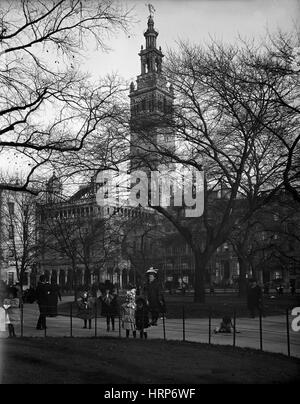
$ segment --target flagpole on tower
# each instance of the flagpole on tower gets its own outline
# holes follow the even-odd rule
[[[148,7],[150,15],[150,17],[153,17],[154,16],[154,12],[156,11],[154,7],[151,3],[146,4],[147,8]]]

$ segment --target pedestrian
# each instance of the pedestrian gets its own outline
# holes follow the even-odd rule
[[[121,310],[122,326],[126,331],[126,337],[128,338],[130,335],[130,331],[131,331],[134,338],[136,338],[136,330],[135,315],[136,305],[135,301],[136,295],[136,289],[132,286],[126,293],[125,300],[125,304],[124,302],[121,306]]]
[[[108,285],[110,286],[107,286],[105,292],[100,296],[101,306],[101,315],[106,317],[107,331],[108,333],[110,330],[110,325],[111,323],[112,331],[115,331],[115,318],[118,314],[118,307],[117,294],[113,288],[112,290],[112,285]]]
[[[15,326],[20,323],[20,300],[18,296],[18,289],[14,287],[10,287],[8,290],[8,295],[6,299],[4,299],[3,306],[5,310],[6,317],[5,321],[7,325],[8,325],[9,337],[16,337],[15,330]]]
[[[141,296],[136,299],[136,307],[135,316],[136,328],[140,333],[140,338],[145,338],[146,340],[148,335],[146,330],[150,327],[149,316],[149,308],[148,308],[146,300],[142,297]]]
[[[62,300],[61,294],[60,293],[60,289],[55,279],[53,278],[52,277],[50,286],[49,303],[48,316],[51,317],[57,317],[58,311],[57,306],[58,308],[58,300]]]
[[[260,287],[255,279],[250,279],[249,284],[247,296],[247,300],[248,308],[250,313],[250,317],[255,318],[255,312],[256,310],[263,315],[263,304],[262,291]]]
[[[160,313],[165,313],[166,309],[165,302],[160,283],[158,279],[158,270],[151,267],[146,273],[147,278],[148,278],[146,283],[145,290],[145,294],[147,303],[149,307],[149,310],[151,314],[151,325],[156,327]]]
[[[89,329],[93,328],[92,327],[92,319],[95,318],[95,310],[96,298],[92,296],[92,294],[87,290],[83,292],[78,301],[78,312],[77,316],[82,319],[84,320],[84,324],[83,328],[87,330],[87,324],[89,325]]]
[[[43,330],[47,328],[46,325],[46,318],[49,313],[49,298],[51,291],[51,286],[47,280],[45,275],[41,275],[39,279],[39,282],[36,291],[36,297],[39,308],[40,313],[36,328],[38,330]]]

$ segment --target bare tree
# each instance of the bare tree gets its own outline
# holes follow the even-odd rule
[[[242,62],[248,66],[249,74],[241,78],[246,86],[254,82],[264,88],[266,93],[270,99],[270,105],[268,109],[268,119],[259,115],[256,110],[249,110],[249,113],[277,137],[280,146],[279,151],[285,158],[285,165],[282,176],[285,189],[290,193],[296,201],[300,202],[299,180],[300,164],[300,135],[299,131],[300,113],[300,41],[299,30],[295,30],[287,33],[279,32],[275,34],[269,34],[265,43],[255,47],[245,44],[245,49]]]
[[[86,43],[93,43],[103,49],[110,34],[122,29],[127,29],[129,21],[129,12],[123,9],[121,3],[112,0],[94,1],[71,0],[35,1],[23,0],[17,2],[6,0],[1,3],[0,20],[0,147],[1,159],[13,160],[18,168],[22,166],[27,178],[20,184],[1,184],[2,188],[13,190],[25,190],[32,193],[38,193],[38,186],[33,187],[33,181],[38,173],[43,174],[42,168],[74,157],[74,153],[83,149],[90,136],[100,129],[101,123],[112,120],[117,113],[116,96],[120,89],[120,83],[111,76],[98,83],[92,83],[88,76],[80,71],[80,51],[86,47]]]
[[[13,261],[16,269],[17,278],[20,284],[21,290],[22,292],[26,273],[32,269],[36,262],[38,251],[38,246],[36,236],[36,202],[34,197],[27,193],[17,193],[6,191],[3,195],[0,214],[4,225],[2,229],[2,246],[5,251],[6,249],[7,258]]]
[[[204,187],[204,212],[202,217],[186,219],[181,208],[169,209],[159,206],[154,208],[170,220],[184,238],[193,251],[195,263],[195,301],[204,301],[205,272],[210,259],[218,247],[227,241],[233,229],[245,222],[262,206],[267,203],[269,199],[282,185],[282,170],[285,164],[285,157],[281,152],[282,146],[279,140],[264,122],[268,121],[273,102],[270,89],[253,80],[246,83],[244,78],[253,74],[253,67],[243,63],[246,51],[244,47],[230,46],[226,47],[213,42],[207,49],[182,43],[179,52],[170,54],[167,74],[175,89],[176,103],[173,114],[169,119],[166,115],[152,123],[158,132],[162,121],[172,129],[177,141],[177,147],[171,148],[159,143],[148,128],[139,131],[144,143],[150,142],[155,153],[183,166],[192,168],[195,172],[205,172]],[[145,153],[141,141],[138,146]],[[165,134],[165,129],[161,128],[161,136]],[[162,117],[163,108],[157,115]]]
[[[76,301],[78,286],[82,283],[78,277],[79,272],[84,275],[85,284],[89,285],[91,273],[99,280],[101,272],[108,267],[110,263],[117,263],[121,258],[121,249],[124,221],[120,220],[115,210],[110,207],[111,213],[105,213],[106,207],[100,208],[94,204],[82,205],[77,199],[77,202],[64,202],[55,204],[39,205],[39,212],[40,219],[39,232],[39,242],[41,245],[41,254],[40,258],[45,267],[50,266],[55,269],[59,266],[66,268],[74,290]]]

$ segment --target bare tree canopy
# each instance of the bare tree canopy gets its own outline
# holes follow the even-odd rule
[[[299,120],[297,115],[299,107],[299,69],[287,69],[292,60],[279,62],[278,48],[273,43],[263,44],[259,46],[241,41],[233,46],[220,44],[213,41],[206,47],[181,43],[178,51],[170,53],[165,72],[173,86],[175,95],[175,103],[172,116],[163,115],[152,124],[156,129],[157,137],[153,137],[151,127],[139,128],[140,140],[136,147],[141,150],[140,154],[144,155],[149,144],[156,154],[200,172],[204,169],[205,174],[204,191],[204,213],[202,217],[190,219],[186,218],[178,208],[166,209],[160,206],[155,208],[169,219],[185,239],[193,251],[195,259],[195,297],[199,302],[204,300],[204,278],[208,263],[216,249],[228,240],[233,232],[242,230],[255,213],[272,200],[274,196],[284,188],[296,190],[299,185],[299,172],[296,168],[299,163]],[[172,129],[177,142],[175,148],[166,147],[156,140],[166,134],[166,124]],[[290,54],[295,50],[296,44],[286,37]],[[279,66],[284,66],[285,72],[280,71]],[[272,54],[275,60],[272,68]]]
[[[7,1],[1,2],[0,22],[0,158],[15,162],[16,166],[24,170],[27,177],[21,184],[13,185],[0,184],[1,188],[33,191],[32,180],[39,170],[48,163],[64,161],[70,155],[83,149],[87,140],[97,130],[102,122],[111,121],[116,114],[116,97],[121,87],[116,77],[109,77],[98,83],[91,83],[86,74],[81,72],[79,54],[87,43],[94,43],[101,48],[105,48],[108,35],[119,30],[126,30],[129,23],[129,13],[121,7],[121,3],[110,0],[99,1],[85,0],[35,1],[23,0],[18,2]]]

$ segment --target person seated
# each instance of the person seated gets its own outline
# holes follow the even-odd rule
[[[219,327],[215,327],[217,328],[213,331],[216,333],[231,333],[234,329],[234,328],[231,317],[227,316],[224,316],[222,319],[222,320]]]

